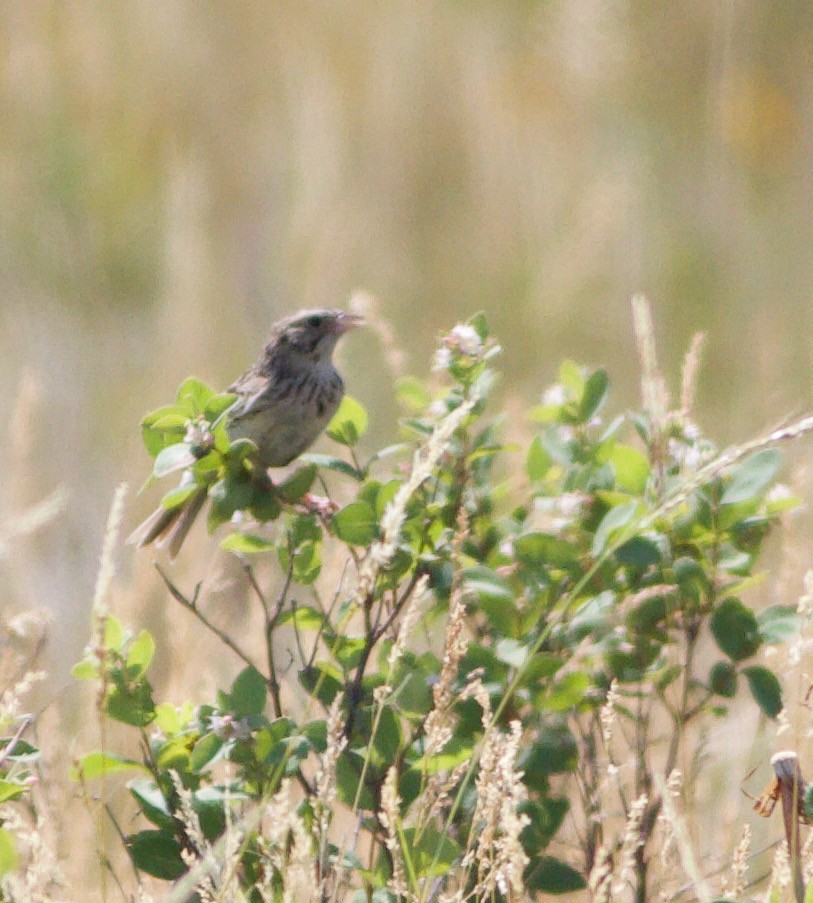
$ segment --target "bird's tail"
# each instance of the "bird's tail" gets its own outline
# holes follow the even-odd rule
[[[207,498],[207,487],[199,487],[182,505],[169,509],[160,507],[129,535],[126,542],[142,547],[155,543],[158,548],[166,547],[172,559],[176,557],[193,523]]]

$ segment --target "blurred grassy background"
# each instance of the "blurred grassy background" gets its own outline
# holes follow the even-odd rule
[[[640,290],[653,298],[665,368],[674,372],[694,330],[709,331],[698,418],[718,438],[731,442],[810,402],[813,111],[809,62],[813,9],[808,3],[760,4],[564,2],[274,3],[133,2],[29,0],[0,6],[0,412],[7,423],[19,404],[28,439],[3,481],[2,506],[7,517],[62,483],[72,492],[67,513],[19,557],[0,593],[3,608],[36,603],[72,616],[87,609],[110,490],[122,478],[138,486],[147,465],[136,428],[142,413],[168,399],[189,372],[224,386],[252,361],[272,320],[300,306],[344,304],[356,287],[375,293],[417,372],[424,373],[437,332],[482,307],[505,345],[506,391],[531,402],[565,356],[608,366],[621,404],[635,399],[637,375],[627,299]],[[370,332],[347,342],[343,363],[350,389],[372,409],[376,439],[393,435],[394,421],[382,354]]]
[[[114,484],[125,478],[137,487],[148,469],[137,426],[142,413],[165,402],[188,373],[224,386],[252,361],[272,320],[301,306],[343,305],[357,287],[374,293],[416,372],[425,373],[438,331],[483,308],[504,344],[505,398],[532,402],[566,356],[609,367],[619,408],[634,401],[639,379],[627,300],[640,290],[653,298],[665,369],[674,374],[693,331],[709,331],[697,415],[710,434],[724,442],[740,440],[786,413],[810,407],[813,89],[813,6],[807,2],[537,2],[421,0],[417,2],[261,2],[30,0],[0,6],[0,417],[17,423],[0,480],[0,519],[9,518],[62,484],[71,492],[65,513],[0,563],[2,611],[41,607],[56,612],[59,662],[71,663],[83,645],[104,520]],[[369,330],[348,340],[341,355],[349,389],[371,409],[375,442],[396,434],[384,355]],[[128,527],[146,510],[146,503],[130,505]]]

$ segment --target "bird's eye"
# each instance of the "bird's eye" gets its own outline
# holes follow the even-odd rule
[[[321,315],[313,315],[308,320],[308,326],[315,328],[319,327],[322,323],[323,319]]]

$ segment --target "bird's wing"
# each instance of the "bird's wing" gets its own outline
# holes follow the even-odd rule
[[[268,377],[253,373],[248,373],[237,380],[229,387],[228,392],[236,395],[237,399],[229,410],[228,414],[229,420],[233,422],[256,412],[266,406],[268,402],[267,390],[269,383]]]

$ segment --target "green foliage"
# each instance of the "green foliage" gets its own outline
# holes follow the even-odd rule
[[[637,743],[630,800],[672,770],[688,724],[720,714],[745,686],[763,714],[774,719],[783,706],[779,681],[753,658],[767,645],[793,638],[800,627],[796,611],[779,605],[756,614],[746,596],[762,548],[781,511],[770,498],[781,461],[772,447],[718,466],[716,449],[680,411],[656,418],[648,410],[601,420],[611,392],[608,374],[565,362],[557,383],[531,413],[535,433],[519,458],[529,482],[519,493],[500,480],[518,463],[485,413],[497,347],[481,314],[445,337],[436,362],[450,380],[440,398],[414,377],[398,384],[413,471],[384,464],[402,445],[362,458],[368,415],[357,401],[346,397],[327,432],[351,457],[307,454],[300,468],[275,488],[253,470],[246,442],[229,443],[221,418],[230,401],[192,379],[182,385],[175,403],[146,417],[141,428],[158,477],[183,468],[186,482],[165,497],[165,506],[179,504],[200,485],[209,492],[211,528],[244,510],[248,529],[227,535],[220,547],[246,559],[273,554],[284,578],[284,592],[272,601],[254,581],[265,610],[266,666],[244,666],[228,689],[198,707],[155,703],[147,672],[156,646],[147,632],[132,636],[111,616],[93,630],[98,639],[74,670],[75,677],[100,681],[106,716],[137,729],[146,746],[143,764],[104,753],[89,753],[77,764],[76,777],[84,781],[138,768],[128,787],[134,804],[151,826],[127,839],[137,869],[173,881],[188,869],[180,851],[190,849],[189,806],[208,840],[221,836],[227,822],[275,797],[286,778],[298,782],[302,798],[295,815],[310,833],[319,877],[342,862],[367,899],[391,899],[395,867],[415,890],[438,880],[474,892],[478,869],[460,865],[482,831],[482,751],[517,730],[521,740],[513,766],[516,786],[501,793],[514,804],[528,890],[561,894],[583,888],[602,829],[593,812],[571,813],[569,789],[578,778],[585,800],[598,799],[602,760],[608,760],[607,711]],[[353,811],[375,854],[366,865],[325,838],[330,819],[318,788],[328,768],[339,803]],[[326,546],[353,561],[362,578],[341,585],[332,604],[322,597],[320,574]],[[581,872],[548,850],[569,815],[582,821],[586,857]],[[341,480],[346,504],[314,512],[300,502],[317,477]],[[412,649],[398,633],[420,587],[432,598],[422,606],[427,641]],[[258,825],[244,825],[240,878],[249,887],[262,871]],[[381,816],[392,768],[400,805],[395,823]],[[443,648],[449,612],[458,612],[465,644]],[[445,802],[423,811],[430,789],[447,781]],[[199,616],[196,605],[170,584],[173,595]],[[443,741],[432,740],[433,718],[444,724]],[[700,648],[719,650],[710,671]],[[304,715],[288,701],[296,694],[307,699]],[[238,635],[228,643],[251,662]],[[274,534],[263,532],[263,521],[279,520]],[[648,856],[651,826],[643,829],[644,856]]]

